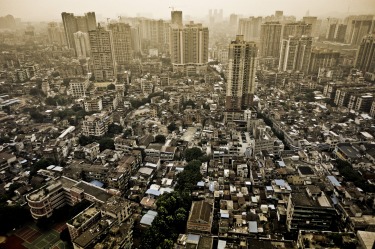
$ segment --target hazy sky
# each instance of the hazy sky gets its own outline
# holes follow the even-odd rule
[[[115,18],[119,15],[135,16],[138,14],[151,14],[153,18],[170,18],[170,7],[173,6],[178,10],[182,10],[184,15],[189,15],[193,17],[205,17],[208,13],[208,9],[223,9],[225,17],[232,13],[242,14],[246,16],[255,15],[260,15],[264,16],[273,14],[275,10],[283,10],[285,15],[294,15],[298,17],[304,16],[308,9],[311,16],[332,15],[335,13],[347,14],[349,8],[349,13],[375,14],[375,0],[0,0],[0,17],[9,14],[21,18],[25,21],[38,21],[61,20],[61,12],[71,12],[79,15],[89,11],[95,11],[98,17],[107,18]]]

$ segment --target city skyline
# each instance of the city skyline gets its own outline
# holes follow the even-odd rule
[[[129,1],[119,1],[115,0],[101,1],[79,2],[72,0],[65,1],[59,0],[54,1],[42,0],[32,1],[32,7],[21,0],[0,0],[0,15],[5,15],[10,14],[23,20],[28,21],[41,21],[60,20],[61,16],[61,12],[72,12],[80,14],[90,11],[97,12],[99,21],[108,18],[116,18],[119,16],[144,16],[159,19],[170,19],[170,12],[172,8],[183,11],[184,16],[190,16],[196,18],[205,18],[208,14],[209,9],[224,9],[224,17],[228,17],[232,12],[246,17],[251,16],[263,16],[272,15],[275,10],[283,10],[285,15],[293,15],[300,18],[308,13],[311,16],[338,16],[354,14],[370,14],[375,12],[375,3],[371,0],[331,0],[327,1],[321,0],[316,1],[278,0],[254,1],[237,0],[229,5],[227,1],[221,0],[215,1],[214,5],[210,2],[201,2],[197,0],[189,1],[163,1],[159,2],[148,0],[137,1],[133,2]],[[42,11],[47,9],[49,11]]]

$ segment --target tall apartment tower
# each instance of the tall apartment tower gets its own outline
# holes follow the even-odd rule
[[[182,11],[171,11],[171,23],[172,25],[177,23],[178,27],[182,27],[183,25]]]
[[[64,30],[55,22],[52,22],[48,23],[48,29],[47,27],[48,33],[48,37],[50,42],[54,44],[57,44],[61,46],[66,45],[66,40]]]
[[[79,31],[73,34],[75,43],[75,49],[77,57],[81,58],[85,58],[90,56],[90,43],[88,33]]]
[[[119,65],[123,65],[127,64],[131,61],[133,53],[132,50],[132,45],[131,28],[129,24],[121,23],[112,23],[108,25],[108,30],[112,31],[113,41],[113,45],[115,56],[116,63]]]
[[[116,78],[117,74],[114,49],[113,42],[112,31],[105,30],[104,28],[99,25],[96,30],[89,31],[89,38],[91,50],[92,66],[94,75],[96,80],[101,81],[109,80],[113,80]]]
[[[163,51],[168,50],[169,36],[169,29],[170,23],[163,20],[158,20],[143,18],[139,18],[137,24],[131,26],[134,27],[139,26],[140,36],[143,47],[143,49],[150,48],[156,48]]]
[[[208,52],[209,32],[207,27],[203,27],[202,24],[197,24],[191,23],[186,25],[182,28],[175,27],[171,27],[170,32],[170,47],[171,61],[174,66],[174,70],[179,65],[183,66],[189,64],[193,66],[206,65],[208,61]]]
[[[283,39],[282,43],[281,48],[279,63],[279,71],[289,71],[287,70],[299,71],[307,73],[308,71],[311,54],[312,48],[312,38],[307,36],[297,37],[290,36],[288,39]]]
[[[231,14],[229,18],[230,26],[233,27],[237,28],[238,19],[238,15],[236,14]]]
[[[307,24],[310,24],[311,26],[311,36],[315,37],[319,36],[319,29],[318,31],[319,25],[317,17],[313,16],[304,16],[302,21]]]
[[[72,13],[61,12],[63,13],[61,14],[64,27],[66,36],[67,43],[69,48],[75,48],[75,45],[74,38],[73,34],[79,31],[83,32],[87,32],[96,29],[96,21],[95,12],[89,12],[84,14],[86,15],[82,16],[76,16]]]
[[[355,67],[360,70],[364,72],[375,73],[375,35],[368,35],[363,38],[361,43],[357,52],[355,63]]]
[[[297,22],[293,23],[289,23],[284,25],[283,30],[283,36],[282,34],[283,39],[288,39],[290,35],[291,36],[300,37],[304,35],[305,36],[311,36],[312,32],[312,26],[313,25],[302,22]]]
[[[228,58],[229,62],[228,69],[229,69],[228,74],[225,105],[226,113],[225,118],[227,123],[235,119],[236,114],[241,113],[248,108],[252,106],[255,89],[255,68],[257,52],[256,43],[244,41],[244,35],[237,35],[236,40],[231,42],[229,46],[229,51]]]
[[[247,18],[243,18],[239,19],[238,30],[237,34],[244,35],[244,40],[247,41],[252,41],[259,40],[260,36],[260,30],[262,21],[262,17],[251,17]]]
[[[279,58],[280,52],[280,46],[282,30],[282,25],[278,22],[267,22],[261,25],[260,38],[260,56],[263,57],[274,57]]]
[[[321,68],[333,67],[338,65],[340,54],[338,51],[326,50],[318,49],[314,49],[313,51],[312,49],[309,65],[308,74],[317,74]]]
[[[375,30],[375,19],[373,15],[368,15],[370,16],[362,16],[358,17],[358,19],[352,21],[349,33],[349,40],[347,41],[353,45],[360,45],[362,42],[362,38],[368,34],[372,34]]]
[[[74,40],[74,36],[72,35],[77,32],[78,32],[78,29],[76,20],[74,16],[74,14],[70,13],[63,12],[62,15],[62,19],[64,27],[66,38],[67,43],[69,48],[75,48]]]

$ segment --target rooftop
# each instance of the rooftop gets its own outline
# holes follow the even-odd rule
[[[113,195],[108,194],[105,189],[100,188],[85,182],[82,181],[77,184],[76,183],[76,187],[83,189],[85,193],[95,197],[97,199],[103,202],[105,202]]]

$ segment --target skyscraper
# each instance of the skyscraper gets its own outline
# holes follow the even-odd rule
[[[282,43],[281,48],[279,63],[279,70],[282,71],[294,70],[303,72],[307,73],[309,65],[311,55],[312,45],[312,38],[307,36],[297,37],[290,36],[288,39],[283,39]]]
[[[207,27],[203,27],[202,24],[197,24],[191,23],[186,25],[183,28],[171,27],[170,34],[170,47],[171,61],[174,67],[174,71],[178,67],[182,66],[186,66],[188,63],[192,66],[206,66],[208,59],[208,46],[209,32]]]
[[[231,14],[229,20],[231,28],[232,27],[237,28],[238,19],[238,15],[236,14]]]
[[[52,22],[48,23],[48,29],[47,27],[48,33],[48,37],[50,42],[54,44],[57,44],[61,46],[66,45],[66,40],[64,30],[55,22]]]
[[[235,119],[236,113],[242,113],[242,111],[252,106],[253,102],[253,98],[255,91],[255,67],[257,51],[256,43],[244,41],[243,35],[237,35],[236,40],[231,42],[229,46],[229,53],[228,58],[229,62],[228,69],[229,69],[228,74],[226,94],[226,101],[225,105],[226,113],[225,118],[227,123]]]
[[[65,31],[66,39],[67,43],[69,48],[73,48],[74,49],[75,47],[73,34],[77,32],[78,30],[76,19],[75,20],[74,14],[70,13],[67,13],[63,12],[62,15],[62,19]]]
[[[293,23],[289,23],[284,25],[283,30],[283,36],[282,34],[283,39],[288,39],[290,35],[291,36],[300,37],[304,35],[307,36],[311,36],[312,32],[312,28],[311,24],[307,24],[303,22],[295,22]]]
[[[132,58],[132,54],[131,37],[131,29],[129,24],[121,23],[112,23],[108,25],[108,29],[112,31],[113,41],[113,46],[115,55],[116,63],[119,65],[124,65],[130,62]]]
[[[171,11],[171,23],[172,25],[175,24],[179,26],[180,27],[184,26],[183,25],[182,11]]]
[[[117,74],[115,59],[113,44],[112,32],[105,29],[99,25],[96,30],[89,31],[89,36],[91,51],[92,64],[93,72],[95,79],[100,81],[107,80],[113,80],[116,78]]]
[[[357,18],[359,19],[352,20],[352,21],[349,32],[349,38],[348,42],[352,44],[353,45],[360,45],[363,37],[369,34],[372,34],[375,30],[375,20],[373,15],[368,15],[370,16],[361,16]]]
[[[309,65],[308,74],[312,74],[310,73],[316,74],[318,73],[320,68],[327,68],[337,66],[339,61],[340,53],[336,51],[329,50],[325,50],[316,49],[312,50]]]
[[[311,36],[315,37],[319,36],[319,32],[318,27],[319,29],[319,23],[317,17],[311,16],[304,16],[302,21],[307,24],[310,24],[311,26]]]
[[[239,19],[238,30],[237,34],[244,35],[244,40],[247,41],[254,41],[259,39],[260,35],[260,29],[262,21],[262,17],[251,17],[247,18],[243,18]]]
[[[361,43],[357,52],[355,63],[355,67],[360,70],[364,72],[375,73],[375,35],[368,35],[363,38]]]
[[[75,49],[77,57],[83,57],[81,58],[89,57],[90,55],[90,45],[88,33],[87,33],[79,31],[73,34],[75,43]]]
[[[260,56],[263,57],[274,57],[279,58],[280,49],[280,45],[282,29],[282,25],[278,22],[267,22],[261,25],[260,40]]]
[[[75,49],[75,45],[74,38],[73,34],[79,31],[83,32],[87,32],[93,30],[95,30],[96,26],[96,21],[95,12],[89,12],[84,14],[86,15],[82,16],[74,16],[74,14],[72,13],[68,13],[64,12],[60,15],[62,15],[62,19],[65,31],[66,38],[67,42],[69,48],[71,48]]]

